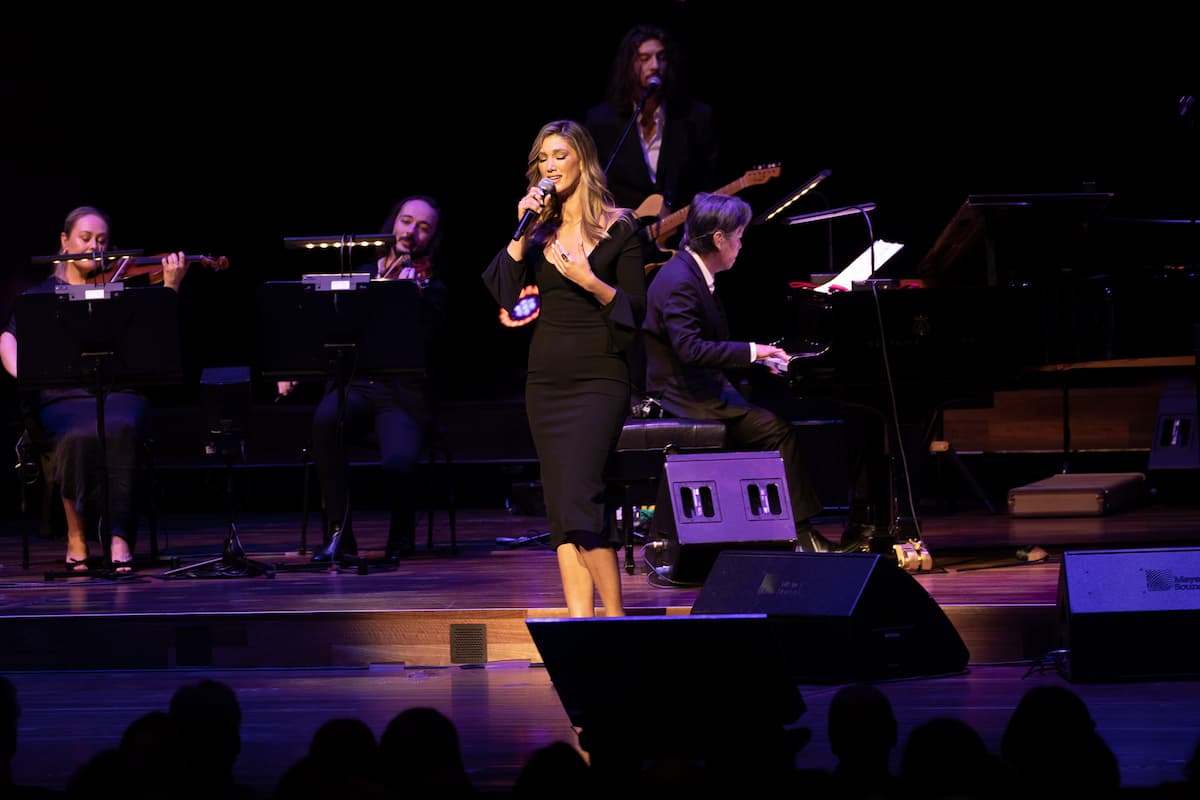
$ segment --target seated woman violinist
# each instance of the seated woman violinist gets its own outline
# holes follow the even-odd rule
[[[58,487],[67,526],[66,570],[80,573],[94,566],[89,549],[90,534],[116,574],[132,572],[137,519],[132,492],[142,444],[149,434],[150,410],[147,399],[135,390],[113,390],[104,396],[106,471],[97,464],[97,400],[94,388],[80,387],[43,389],[27,397],[23,410],[28,433],[51,456],[52,472],[47,482]],[[83,284],[110,281],[113,269],[124,269],[127,276],[135,266],[151,280],[177,292],[188,269],[188,259],[181,251],[155,257],[149,266],[141,259],[106,260],[100,255],[110,247],[110,222],[106,215],[95,207],[84,206],[73,209],[66,217],[60,235],[60,255],[86,255],[92,258],[57,260],[53,274],[29,292],[52,292],[61,284]],[[0,358],[8,374],[18,378],[18,321],[14,313],[0,337]],[[105,503],[102,480],[107,473],[108,495]],[[106,505],[109,515],[106,526],[101,514]],[[108,541],[103,541],[103,531],[108,530]]]

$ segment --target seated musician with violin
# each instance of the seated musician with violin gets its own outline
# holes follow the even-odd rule
[[[385,557],[394,560],[412,553],[415,548],[415,502],[411,477],[437,404],[435,380],[430,379],[433,360],[428,358],[426,373],[401,373],[371,378],[355,376],[345,386],[342,427],[339,431],[337,389],[330,380],[314,414],[312,450],[329,523],[325,546],[314,555],[312,561],[338,563],[357,558],[358,552],[351,521],[347,483],[349,467],[342,443],[360,440],[374,430],[392,508]],[[371,273],[373,280],[413,280],[420,288],[425,341],[397,342],[395,346],[426,348],[427,355],[446,317],[447,291],[437,273],[436,260],[441,239],[440,206],[434,198],[415,194],[399,201],[390,211],[382,231],[394,235],[394,242],[380,258],[356,271]],[[291,393],[297,382],[280,381],[277,388],[282,396]]]
[[[81,573],[91,567],[88,535],[105,529],[101,522],[104,472],[97,468],[97,401],[94,389],[80,388],[40,390],[25,410],[27,431],[53,458],[53,475],[47,477],[59,487],[67,528],[66,570]],[[137,520],[133,490],[142,444],[149,434],[150,408],[147,398],[134,390],[118,390],[106,394],[103,410],[107,458],[109,524],[108,563],[116,573],[132,572]],[[57,261],[53,275],[28,291],[53,291],[56,285],[108,282],[111,272],[105,275],[105,260],[98,256],[110,247],[110,221],[102,211],[85,205],[69,211],[60,232],[60,255],[86,254],[95,257]],[[153,258],[163,286],[177,292],[188,270],[188,259],[181,251]],[[18,335],[14,316],[0,335],[0,356],[7,371],[17,378]],[[116,269],[130,264],[118,260]]]

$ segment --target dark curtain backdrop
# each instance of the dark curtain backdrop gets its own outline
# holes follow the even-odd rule
[[[548,119],[576,117],[603,95],[612,54],[623,31],[638,21],[660,22],[680,35],[692,90],[718,109],[727,181],[764,164],[781,164],[781,177],[742,192],[757,210],[768,208],[823,168],[833,175],[788,213],[874,201],[875,236],[906,243],[890,274],[910,272],[971,193],[1113,191],[1110,214],[1133,219],[1194,216],[1198,203],[1195,116],[1179,114],[1178,96],[1194,89],[1165,68],[1137,75],[1113,68],[1113,47],[1131,32],[1126,24],[1104,31],[1079,23],[981,11],[970,24],[855,6],[839,12],[758,1],[737,3],[655,2],[605,4],[595,21],[579,21],[593,11],[535,4],[404,6],[385,11],[330,6],[298,16],[292,8],[273,22],[251,20],[245,7],[191,6],[181,22],[124,19],[111,9],[61,10],[10,20],[1,30],[0,227],[3,231],[4,314],[15,294],[43,273],[28,260],[55,251],[62,218],[76,204],[96,204],[114,217],[114,246],[229,257],[227,272],[193,269],[184,294],[185,356],[192,376],[206,366],[256,364],[254,289],[263,281],[338,268],[333,256],[284,250],[283,237],[375,232],[393,200],[415,191],[436,194],[445,204],[447,280],[453,292],[451,393],[477,398],[518,391],[529,331],[502,329],[478,275],[511,233],[531,136]],[[843,265],[867,245],[863,221],[852,218],[825,225],[755,227],[728,282],[735,325],[754,337],[778,332],[772,309],[787,282]],[[1194,237],[1177,229],[1119,237],[1099,255],[1104,270],[1194,262]]]

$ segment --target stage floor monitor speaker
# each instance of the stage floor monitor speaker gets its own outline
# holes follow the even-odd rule
[[[693,614],[767,614],[793,677],[799,683],[825,684],[958,674],[967,668],[968,650],[956,629],[922,585],[892,560],[873,553],[780,553],[728,550],[719,553],[691,609]]]
[[[1200,448],[1197,437],[1197,397],[1194,380],[1172,379],[1164,387],[1158,406],[1154,436],[1148,461],[1148,470],[1191,470],[1200,468]]]
[[[1161,680],[1200,677],[1200,654],[1192,640],[1200,625],[1200,548],[1158,548],[1064,552],[1059,574],[1058,597],[1061,643],[1067,651],[1067,678],[1073,682],[1111,682],[1135,680]]]
[[[703,583],[718,554],[729,546],[744,549],[793,550],[797,541],[784,463],[778,451],[667,454],[664,465],[665,479],[671,502],[671,530],[666,532],[668,544],[666,559],[672,581],[684,583]]]
[[[571,723],[580,729],[580,745],[590,753],[616,749],[639,757],[700,756],[715,747],[727,749],[751,740],[754,731],[779,730],[799,719],[806,707],[796,684],[790,680],[766,615],[668,615],[652,616],[526,619],[526,626]]]

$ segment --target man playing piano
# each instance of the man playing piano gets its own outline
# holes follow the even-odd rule
[[[811,519],[823,510],[807,471],[792,424],[778,415],[745,399],[730,382],[724,371],[757,363],[786,362],[789,354],[774,345],[729,340],[730,330],[714,288],[715,275],[732,267],[740,251],[742,235],[752,216],[750,205],[735,196],[699,192],[690,205],[680,250],[660,268],[649,284],[644,330],[647,367],[647,393],[658,400],[669,415],[695,419],[719,419],[725,423],[729,445],[738,450],[779,451],[784,463],[799,546],[806,551],[825,552],[837,549],[811,526]]]

